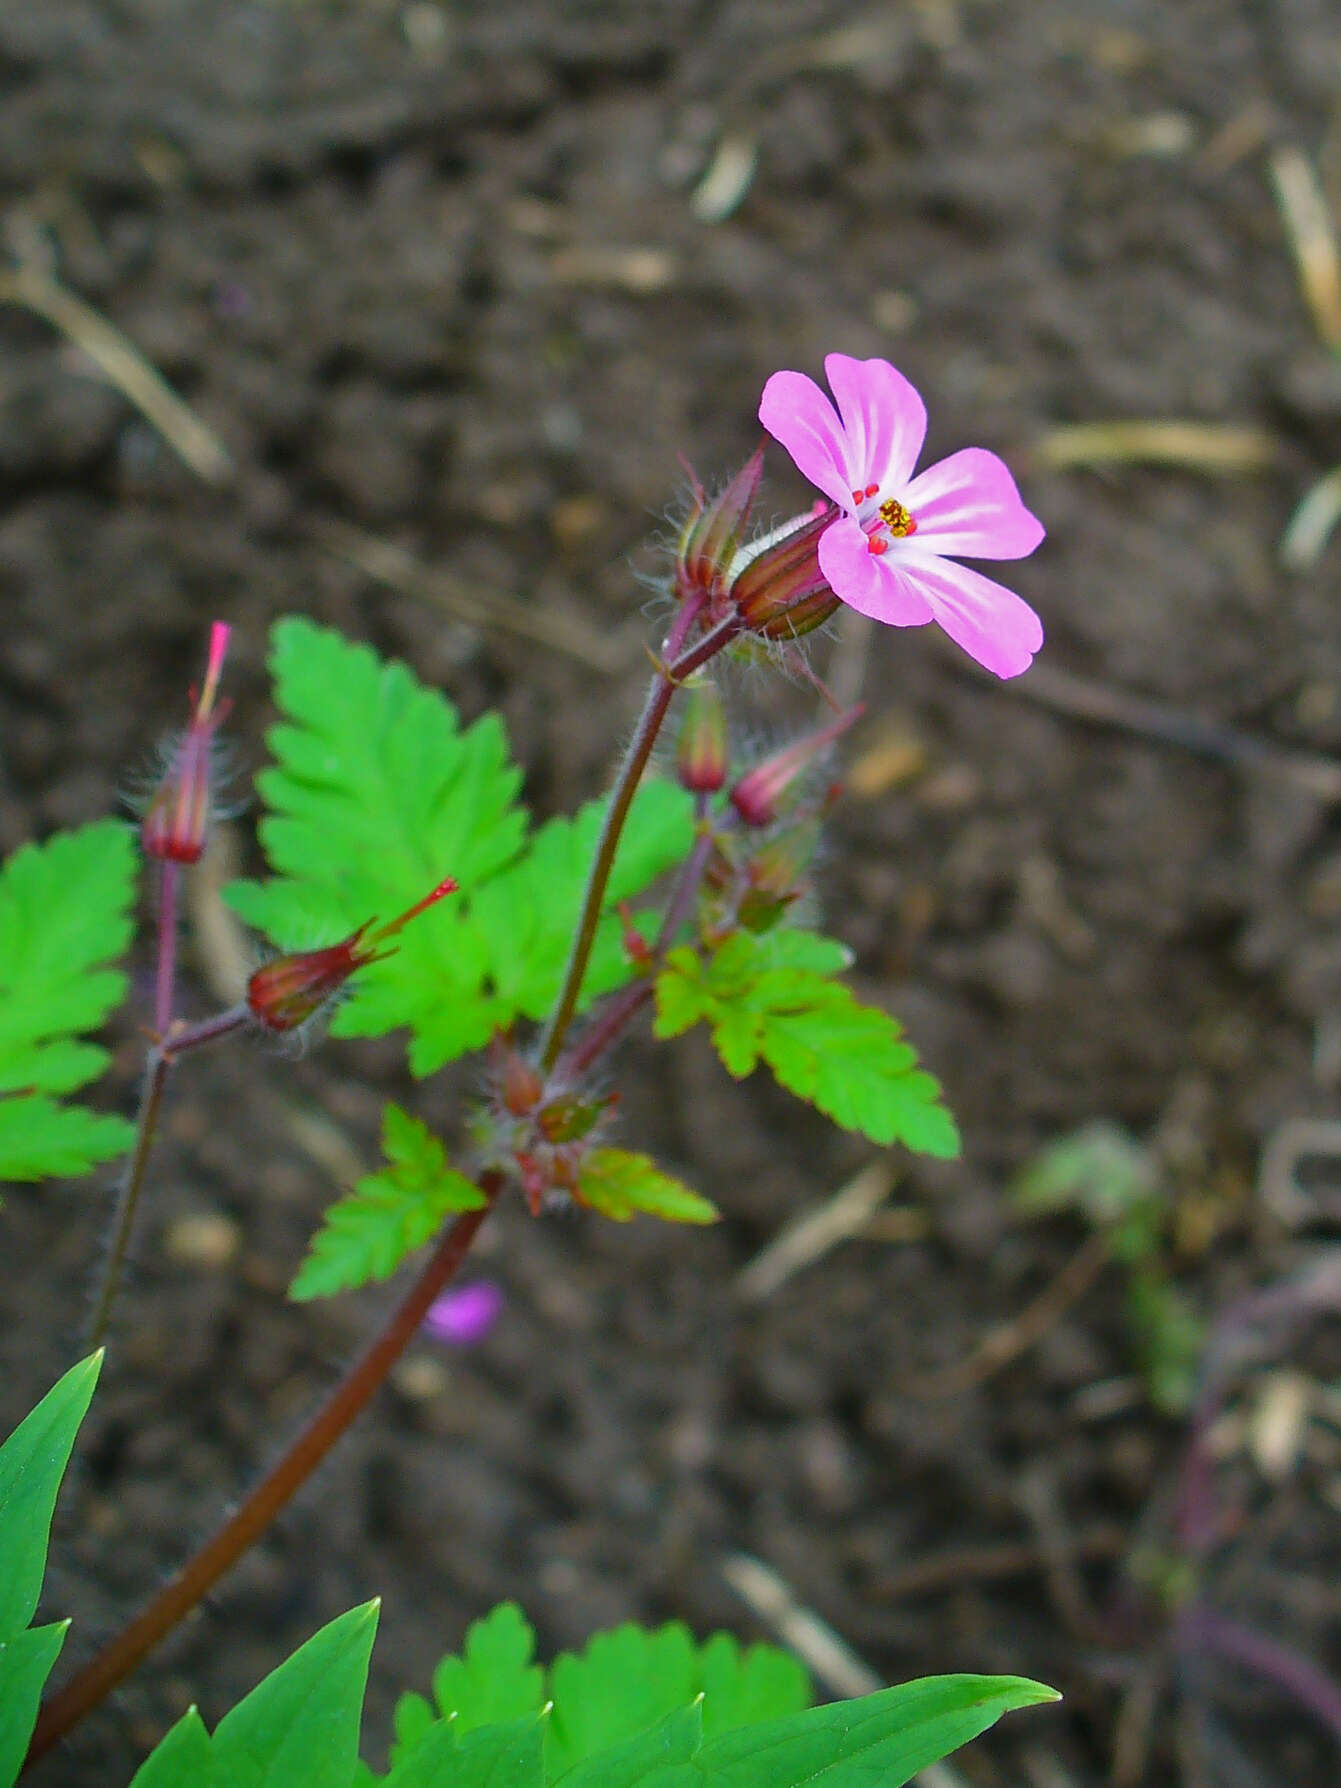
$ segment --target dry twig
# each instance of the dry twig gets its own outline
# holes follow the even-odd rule
[[[889,1196],[894,1175],[887,1159],[881,1158],[869,1164],[835,1195],[816,1208],[808,1209],[790,1222],[740,1271],[734,1288],[743,1302],[759,1303],[774,1294],[790,1277],[816,1261],[840,1242],[861,1233]]]
[[[1099,1232],[1091,1234],[1052,1281],[1016,1317],[992,1330],[964,1360],[910,1382],[907,1388],[918,1397],[933,1398],[956,1395],[988,1379],[1034,1345],[1059,1321],[1069,1307],[1085,1294],[1097,1280],[1110,1257],[1107,1238]]]
[[[1323,344],[1332,351],[1341,351],[1341,250],[1327,200],[1310,161],[1298,148],[1288,145],[1275,149],[1267,159],[1270,176],[1295,262],[1303,297]]]
[[[202,423],[133,344],[95,310],[64,287],[35,262],[25,261],[12,271],[0,274],[0,302],[22,307],[43,318],[84,351],[106,378],[138,409],[192,471],[211,484],[223,484],[231,475],[232,463],[226,448],[215,434]]]

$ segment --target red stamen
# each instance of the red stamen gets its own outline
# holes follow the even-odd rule
[[[879,488],[878,484],[872,483],[865,488],[864,495],[866,499],[872,498],[878,494]]]
[[[888,547],[888,540],[878,536],[873,536],[868,539],[868,552],[876,556],[884,554]]]
[[[859,504],[863,501],[865,496],[870,494],[859,489],[855,489],[851,492],[854,502]]]

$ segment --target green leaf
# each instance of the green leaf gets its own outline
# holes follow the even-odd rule
[[[213,1784],[211,1778],[213,1753],[210,1738],[196,1708],[192,1706],[169,1731],[137,1771],[129,1788],[227,1788],[223,1783]]]
[[[720,1214],[713,1204],[659,1169],[646,1155],[610,1148],[595,1150],[584,1159],[579,1170],[578,1196],[585,1205],[617,1221],[627,1221],[639,1212],[674,1222],[700,1224],[715,1222]]]
[[[419,683],[409,670],[302,618],[279,621],[272,634],[276,700],[288,723],[273,728],[268,739],[277,763],[257,780],[268,809],[259,833],[276,880],[230,888],[227,899],[240,914],[285,950],[330,942],[371,917],[391,921],[449,873],[468,892],[513,860],[522,844],[526,816],[514,803],[520,780],[498,717],[488,715],[463,732],[451,702]],[[337,1035],[378,1035],[409,1024],[414,1071],[424,1074],[488,1040],[497,1018],[482,989],[487,963],[459,899],[449,898],[407,927],[394,954],[362,971],[332,1027]]]
[[[711,1788],[901,1788],[913,1775],[987,1729],[1008,1711],[1060,1698],[1051,1689],[1021,1678],[962,1675],[923,1679],[857,1699],[817,1708],[777,1721],[737,1729],[705,1742],[694,1763],[701,1782]]]
[[[703,1721],[705,1736],[803,1711],[813,1700],[812,1686],[805,1668],[789,1653],[768,1644],[754,1644],[743,1651],[734,1636],[721,1631],[710,1638],[701,1648],[699,1665],[703,1695]]]
[[[357,1760],[361,1711],[371,1648],[376,1629],[378,1604],[374,1602],[349,1611],[320,1630],[223,1718],[213,1736],[213,1782],[219,1788],[350,1788]]]
[[[269,734],[276,764],[258,779],[269,810],[259,830],[275,880],[234,885],[226,894],[231,906],[285,950],[328,944],[370,918],[392,920],[449,873],[461,890],[401,933],[394,953],[360,972],[332,1024],[336,1036],[377,1035],[408,1024],[411,1068],[423,1077],[521,1017],[542,1018],[558,989],[601,821],[603,802],[544,826],[525,845],[526,816],[514,801],[520,780],[498,718],[487,716],[463,732],[448,700],[421,685],[407,670],[302,619],[276,625],[272,658],[278,704],[288,720]],[[652,781],[640,789],[628,819],[608,889],[607,908],[639,892],[687,852],[692,836],[691,799],[677,787]],[[617,918],[607,913],[598,927],[582,1003],[620,984],[630,973]]]
[[[437,1724],[417,1749],[397,1761],[384,1788],[458,1788],[544,1788],[543,1752],[544,1730],[539,1715],[532,1713],[513,1721],[487,1726],[459,1735],[456,1721]]]
[[[715,1048],[730,1073],[742,1079],[763,1059],[783,1085],[840,1124],[884,1145],[897,1140],[919,1152],[948,1158],[958,1152],[959,1136],[933,1077],[918,1068],[916,1054],[888,1013],[859,1004],[847,988],[829,977],[845,958],[841,946],[810,934],[781,929],[759,936],[743,931],[733,934],[706,960],[687,946],[672,951],[656,984],[656,1035],[674,1037],[701,1020],[709,1023]]]
[[[18,1778],[35,1727],[41,1692],[62,1646],[70,1622],[63,1621],[37,1628],[29,1628],[0,1643],[0,1788],[11,1788]]]
[[[473,893],[470,915],[486,947],[490,982],[508,1015],[540,1020],[548,1014],[561,983],[607,804],[603,800],[585,805],[573,819],[557,818],[539,828],[521,860]],[[623,948],[622,928],[613,908],[637,894],[688,853],[693,841],[692,797],[675,785],[655,780],[640,785],[626,820],[582,990],[581,1007],[627,980],[632,970]]]
[[[445,1656],[432,1675],[434,1696],[443,1716],[454,1716],[458,1733],[540,1712],[545,1703],[544,1671],[533,1663],[535,1633],[516,1603],[504,1602],[468,1628],[462,1656]]]
[[[650,1788],[670,1771],[689,1763],[701,1747],[703,1731],[702,1703],[696,1699],[690,1705],[676,1709],[648,1730],[635,1737],[581,1761],[560,1778],[561,1788],[639,1788],[640,1783]]]
[[[559,1778],[580,1762],[634,1738],[693,1701],[700,1689],[697,1649],[689,1630],[677,1621],[652,1633],[630,1623],[593,1637],[582,1654],[560,1654],[551,1668],[550,1691],[554,1703],[546,1741],[547,1775]]]
[[[57,1173],[80,1173],[126,1150],[134,1133],[118,1119],[98,1119],[78,1107],[58,1107],[49,1096],[72,1092],[97,1077],[107,1065],[107,1051],[76,1038],[98,1027],[125,996],[126,976],[106,964],[125,951],[131,936],[137,858],[131,829],[119,822],[104,821],[19,848],[0,870],[0,1179],[34,1179]]]
[[[29,1626],[40,1593],[56,1496],[81,1422],[87,1410],[101,1366],[101,1350],[70,1369],[0,1447],[0,1640],[10,1640]]]
[[[329,1208],[289,1293],[296,1300],[307,1300],[389,1277],[409,1254],[436,1235],[449,1213],[481,1208],[488,1200],[476,1185],[447,1166],[444,1146],[420,1121],[389,1103],[383,1113],[383,1147],[388,1170],[359,1179],[354,1192]]]
[[[30,1181],[53,1176],[77,1176],[128,1151],[135,1138],[134,1126],[120,1117],[94,1113],[81,1106],[63,1105],[45,1095],[17,1096],[0,1094],[0,1180]]]

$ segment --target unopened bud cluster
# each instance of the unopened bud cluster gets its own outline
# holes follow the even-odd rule
[[[488,1103],[477,1113],[475,1138],[486,1165],[513,1175],[520,1184],[533,1215],[539,1215],[550,1203],[578,1196],[581,1164],[596,1142],[598,1130],[617,1104],[617,1095],[596,1096],[573,1088],[548,1085],[532,1062],[518,1052],[509,1039],[499,1035],[490,1048],[493,1090]]]
[[[785,640],[797,637],[824,623],[840,604],[818,566],[818,542],[839,512],[833,504],[822,503],[756,542],[744,544],[744,533],[761,483],[763,456],[761,447],[713,500],[695,482],[693,509],[681,533],[676,559],[675,590],[678,600],[700,604],[706,625],[714,625],[735,612],[748,631],[768,639]]]

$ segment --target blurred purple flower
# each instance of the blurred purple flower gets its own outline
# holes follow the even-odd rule
[[[423,1329],[434,1338],[448,1346],[467,1347],[475,1345],[484,1339],[501,1313],[504,1297],[501,1287],[493,1281],[483,1280],[446,1291],[432,1304],[424,1320]]]

